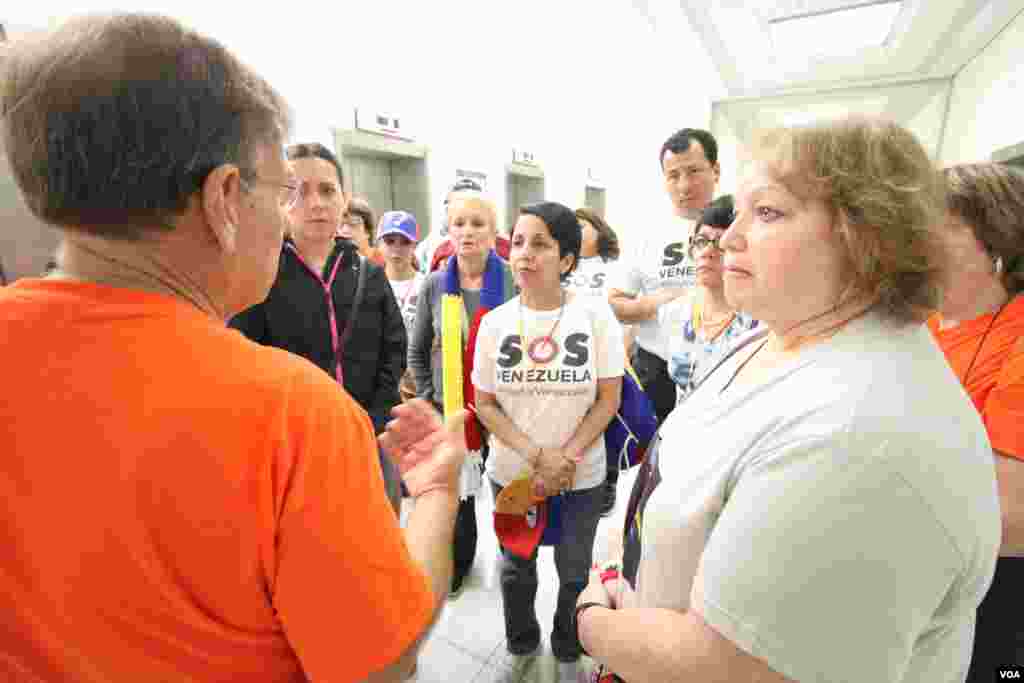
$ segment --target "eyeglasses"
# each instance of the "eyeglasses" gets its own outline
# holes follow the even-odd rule
[[[695,254],[702,252],[709,246],[714,247],[719,252],[723,251],[720,245],[721,235],[715,238],[708,238],[699,234],[691,237],[689,243],[688,253],[691,258],[695,258]]]
[[[279,201],[282,207],[289,209],[293,208],[297,203],[300,196],[300,187],[293,183],[282,183],[261,178],[257,175],[250,179],[242,179],[242,183],[261,183],[281,188],[282,192]]]

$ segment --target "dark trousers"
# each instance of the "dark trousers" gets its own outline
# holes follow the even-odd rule
[[[666,361],[642,348],[637,344],[634,348],[632,364],[645,391],[652,403],[660,425],[675,407],[677,397],[676,386],[669,373]]]
[[[594,541],[604,499],[604,485],[593,488],[565,493],[562,505],[562,540],[554,549],[554,559],[560,582],[551,638],[552,652],[560,659],[570,659],[579,655],[572,629],[572,620],[577,600],[587,583],[592,560]],[[537,551],[528,559],[524,559],[502,548],[501,585],[506,632],[509,646],[520,651],[530,650],[540,642],[541,633],[535,610],[535,602],[538,586]],[[503,488],[492,481],[491,484],[496,497]]]
[[[453,549],[453,587],[461,583],[471,570],[475,556],[478,537],[476,512],[475,508],[476,496],[470,496],[459,504],[455,525]]]
[[[461,583],[470,572],[475,558],[478,538],[477,522],[475,506],[476,496],[470,496],[465,500],[460,502],[455,523],[453,549],[453,588]],[[485,434],[482,449],[482,458],[485,463],[489,455],[489,445]]]
[[[978,609],[972,658],[966,683],[989,683],[996,679],[996,668],[1024,665],[1024,616],[1020,608],[1020,598],[1024,576],[1024,558],[1004,557],[998,559],[993,583]]]

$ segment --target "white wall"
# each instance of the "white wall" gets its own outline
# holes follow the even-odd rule
[[[593,168],[607,190],[607,218],[623,239],[670,215],[671,209],[662,191],[658,151],[665,138],[680,127],[709,127],[711,100],[725,94],[720,80],[676,0],[621,0],[606,3],[587,0],[522,0],[512,3],[435,0],[351,1],[331,4],[250,6],[242,19],[232,7],[203,0],[179,0],[173,14],[195,29],[218,39],[266,77],[289,100],[296,112],[295,141],[318,141],[333,147],[332,128],[352,128],[354,106],[375,106],[400,114],[420,143],[428,146],[433,226],[440,223],[441,196],[459,168],[485,172],[501,217],[505,215],[505,168],[516,145],[534,153],[545,171],[547,198],[575,207],[583,204],[588,168]],[[44,10],[22,12],[25,20],[49,21],[49,17],[106,9],[102,0],[52,0]],[[166,11],[148,0],[120,3],[119,9]]]
[[[942,165],[957,163],[989,160],[993,151],[1000,148],[1024,142],[1024,118],[1021,114],[1024,80],[1024,14],[1019,16],[984,50],[963,68],[954,79],[947,130],[940,156]]]
[[[411,126],[417,142],[428,146],[434,226],[441,221],[441,196],[458,168],[484,172],[500,217],[505,215],[505,168],[517,146],[533,153],[544,169],[547,198],[574,207],[583,205],[588,168],[592,168],[606,189],[608,220],[624,239],[655,221],[665,220],[671,209],[662,191],[657,149],[670,134],[683,126],[709,127],[711,100],[724,94],[723,85],[678,5],[671,0],[595,3],[582,0],[525,0],[515,3],[439,1],[403,4],[398,11],[367,1],[347,5],[363,24],[385,26],[386,34],[354,28],[318,27],[302,44],[310,48],[309,54],[271,55],[263,42],[233,33],[230,44],[277,85],[298,110],[296,139],[331,142],[329,127],[352,127],[352,107],[370,104],[400,114]],[[294,74],[309,75],[311,64],[322,60],[327,33],[337,70],[312,81]]]
[[[737,175],[743,163],[745,142],[751,133],[759,127],[801,124],[853,114],[880,115],[896,121],[914,133],[933,157],[938,158],[942,128],[950,88],[948,79],[891,85],[882,85],[791,95],[716,102],[713,107],[712,128],[722,148],[722,192],[735,192]]]

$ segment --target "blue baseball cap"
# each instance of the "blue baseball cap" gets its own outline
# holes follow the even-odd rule
[[[381,239],[387,235],[392,234],[398,234],[405,237],[414,243],[419,242],[418,231],[418,225],[413,215],[405,211],[390,211],[383,214],[379,222],[377,233],[377,238]]]

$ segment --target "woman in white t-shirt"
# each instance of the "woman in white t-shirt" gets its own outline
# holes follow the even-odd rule
[[[598,297],[603,300],[607,300],[610,283],[614,277],[620,253],[619,243],[616,233],[601,216],[591,209],[578,208],[575,213],[581,227],[581,243],[579,263],[565,281],[563,286],[579,295]],[[616,501],[616,488],[619,477],[619,472],[616,461],[613,457],[608,464],[606,483],[605,500],[602,509],[602,515],[609,515],[613,509]],[[628,358],[628,340],[624,346]],[[623,334],[628,336],[628,328],[624,328]]]
[[[583,295],[598,296],[606,300],[610,283],[614,274],[615,262],[619,259],[620,251],[617,235],[602,217],[590,209],[580,208],[575,213],[581,227],[580,261],[565,281],[565,288]]]
[[[521,295],[493,310],[481,323],[473,368],[477,414],[491,434],[491,452],[486,468],[496,493],[496,522],[503,555],[501,582],[508,651],[514,655],[532,655],[540,645],[541,631],[534,609],[538,580],[536,562],[538,537],[524,547],[498,524],[504,489],[529,491],[537,507],[519,512],[523,528],[561,529],[560,538],[552,541],[560,585],[551,639],[552,652],[559,661],[574,662],[580,655],[572,626],[573,610],[591,565],[594,540],[604,498],[606,460],[603,433],[618,409],[625,358],[620,327],[604,298],[578,296],[560,285],[577,264],[582,230],[571,209],[556,203],[544,202],[524,207],[513,231],[510,263]]]

